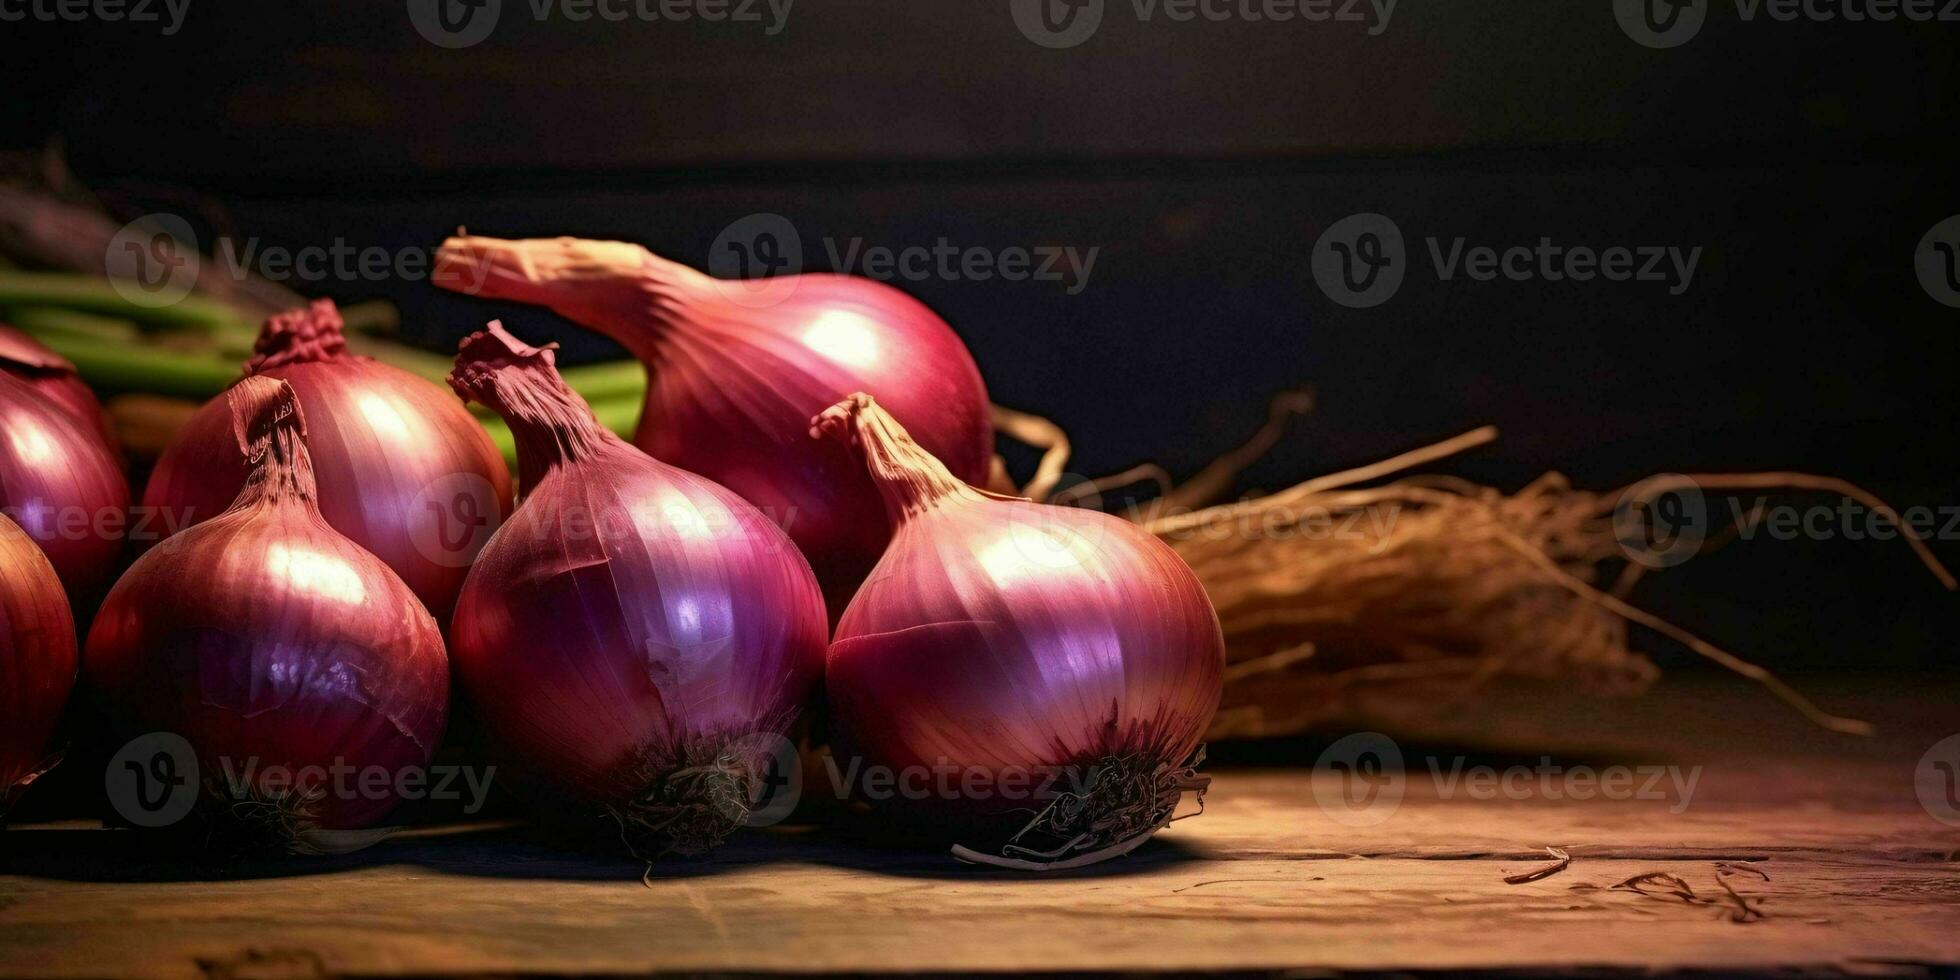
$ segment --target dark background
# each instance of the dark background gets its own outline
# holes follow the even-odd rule
[[[225,4],[193,0],[181,34],[133,24],[4,23],[7,146],[61,145],[73,169],[121,212],[181,212],[210,234],[293,248],[316,243],[427,249],[456,226],[503,237],[560,234],[631,239],[698,266],[725,225],[755,211],[786,215],[801,234],[806,269],[827,269],[826,237],[886,246],[1099,246],[1094,273],[1076,296],[1056,282],[900,281],[946,317],[971,345],[996,401],[1051,416],[1073,435],[1076,472],[1096,475],[1152,459],[1185,476],[1257,427],[1273,392],[1311,383],[1321,408],[1242,481],[1247,492],[1383,457],[1488,422],[1501,426],[1503,441],[1443,468],[1512,490],[1548,468],[1603,491],[1658,471],[1792,469],[1845,476],[1901,505],[1960,506],[1954,464],[1959,315],[1920,290],[1910,257],[1927,228],[1960,210],[1954,72],[1960,24],[1745,23],[1721,0],[1698,38],[1672,51],[1640,47],[1619,30],[1609,0],[1402,0],[1379,37],[1357,23],[1140,22],[1129,0],[1107,0],[1100,30],[1080,47],[1050,51],[1020,34],[1005,2],[797,0],[777,37],[752,24],[533,21],[527,0],[506,0],[494,35],[468,50],[444,50],[416,34],[403,2]],[[1896,542],[1756,542],[1693,561],[1643,588],[1641,601],[1737,650],[1786,667],[1946,667],[1959,636],[1954,605]],[[1422,257],[1428,235],[1487,245],[1702,246],[1694,287],[1677,297],[1659,283],[1437,282]],[[289,286],[344,301],[392,298],[415,339],[440,347],[497,315],[527,337],[563,339],[577,358],[618,353],[547,313],[456,298],[417,280],[289,281]],[[1307,254],[1328,225],[1362,210],[1395,218],[1417,264],[1398,296],[1373,310],[1338,307],[1314,285]]]

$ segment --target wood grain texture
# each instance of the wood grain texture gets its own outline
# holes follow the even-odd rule
[[[1609,747],[1633,736],[1623,719],[1600,718],[1583,746],[1553,756],[1557,765],[1703,766],[1693,796],[1627,801],[1469,798],[1462,782],[1441,793],[1430,760],[1447,773],[1457,757],[1408,747],[1403,802],[1370,826],[1343,826],[1315,801],[1343,791],[1329,772],[1243,766],[1220,772],[1207,813],[1176,825],[1130,858],[1059,879],[962,867],[937,854],[870,850],[806,828],[751,835],[702,862],[657,865],[644,886],[639,865],[559,853],[509,832],[422,831],[348,858],[241,868],[219,880],[135,851],[128,835],[69,825],[11,830],[0,880],[0,975],[38,977],[481,973],[520,974],[730,972],[1590,970],[1917,973],[1960,965],[1960,830],[1934,821],[1911,792],[1914,763],[1933,739],[1919,728],[1821,757],[1817,741],[1737,691],[1711,722],[1652,734],[1643,753]],[[1637,874],[1666,870],[1713,898],[1718,862],[1747,863],[1770,877],[1730,879],[1767,917],[1732,922],[1726,904],[1695,904],[1611,887]],[[1504,876],[1547,864],[1546,844],[1570,850],[1570,869],[1528,884],[1504,884]],[[1464,766],[1538,765],[1540,760],[1485,750]],[[1739,733],[1716,751],[1683,751],[1713,730]],[[1899,709],[1894,722],[1926,720]],[[1646,711],[1641,726],[1669,713]]]

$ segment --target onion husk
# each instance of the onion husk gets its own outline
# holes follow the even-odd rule
[[[511,509],[511,479],[497,449],[466,409],[435,383],[347,350],[343,322],[331,300],[268,318],[244,374],[288,382],[308,415],[311,457],[319,486],[319,509],[334,528],[386,562],[441,620],[447,620],[473,557]],[[221,396],[208,402],[183,425],[158,461],[143,498],[151,532],[138,542],[146,546],[223,512],[247,481],[248,466],[232,433],[231,409]]]
[[[0,514],[0,820],[21,792],[56,762],[55,731],[75,681],[78,660],[75,628],[60,579],[40,547],[10,519]]]
[[[533,794],[568,829],[599,827],[641,858],[706,852],[751,819],[751,806],[763,798],[765,770],[790,749],[784,737],[821,678],[827,619],[816,580],[789,537],[737,494],[705,478],[655,460],[605,428],[557,375],[554,349],[530,347],[494,324],[462,342],[451,384],[458,393],[503,414],[518,442],[522,496],[516,511],[483,550],[463,589],[452,629],[454,662],[494,753],[541,790]]]
[[[304,416],[292,386],[271,378],[251,376],[226,393],[239,454],[250,471],[232,507],[143,554],[108,594],[89,633],[83,662],[87,683],[120,736],[164,732],[183,737],[196,753],[201,812],[214,842],[229,850],[279,849],[303,852],[335,849],[322,834],[371,826],[397,805],[401,774],[426,767],[446,720],[449,670],[435,619],[390,567],[329,525],[319,508]],[[383,772],[389,780],[380,790],[274,777],[301,775],[310,766],[322,771]]]
[[[894,287],[862,277],[814,273],[744,281],[720,280],[628,243],[561,238],[514,241],[460,234],[439,248],[433,283],[482,297],[540,304],[619,342],[649,368],[645,404],[633,442],[655,458],[708,477],[738,493],[786,529],[809,558],[834,611],[841,608],[881,552],[891,532],[864,471],[838,446],[804,438],[808,419],[855,391],[871,393],[961,479],[980,484],[987,478],[993,447],[986,389],[970,353],[948,325],[921,302]]]
[[[825,676],[837,756],[847,769],[862,765],[905,778],[951,771],[960,780],[919,794],[864,801],[900,822],[955,834],[961,859],[1035,871],[1076,867],[1125,853],[1171,821],[1188,791],[1201,797],[1208,781],[1194,772],[1202,735],[1218,703],[1225,650],[1216,617],[1192,571],[1163,542],[1114,516],[991,493],[964,483],[925,451],[868,395],[856,394],[814,419],[812,433],[854,447],[877,487],[895,529],[892,543],[839,621]],[[1040,786],[1020,786],[1027,774],[1039,774]]]

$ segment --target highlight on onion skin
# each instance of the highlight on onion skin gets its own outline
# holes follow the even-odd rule
[[[129,490],[119,461],[92,425],[77,417],[70,407],[46,397],[43,390],[10,372],[0,370],[0,510],[41,546],[65,586],[73,608],[86,608],[105,585],[121,552],[128,516]]]
[[[522,498],[514,513],[483,550],[463,589],[452,630],[454,662],[476,714],[504,761],[555,791],[575,813],[602,813],[618,823],[606,829],[639,855],[704,852],[745,822],[764,788],[759,779],[822,675],[827,623],[822,597],[808,565],[785,533],[735,493],[702,477],[655,460],[599,425],[589,407],[558,378],[552,347],[532,348],[495,325],[462,341],[451,383],[458,393],[503,415],[517,440]]]
[[[740,494],[786,529],[810,559],[833,609],[841,608],[882,552],[891,531],[863,469],[840,447],[806,439],[807,419],[855,391],[870,392],[959,478],[979,485],[988,478],[994,445],[987,392],[971,355],[952,329],[925,305],[894,287],[860,277],[815,273],[754,282],[722,281],[631,244],[566,238],[512,241],[476,236],[448,238],[439,251],[432,281],[474,295],[543,305],[620,343],[648,367],[649,386],[634,443],[656,458],[714,480]]]
[[[426,767],[447,717],[449,675],[441,635],[433,616],[389,567],[329,525],[320,512],[302,411],[294,390],[284,381],[250,376],[226,392],[237,449],[251,471],[232,507],[143,554],[109,593],[89,633],[83,658],[86,683],[125,737],[161,731],[181,736],[195,750],[209,816],[223,826],[213,837],[247,846],[311,850],[316,833],[369,826],[395,808],[401,774]],[[378,769],[387,785],[366,785],[359,775]]]
[[[0,819],[27,784],[53,764],[55,731],[74,684],[78,662],[75,628],[59,577],[38,545],[6,516],[0,514]]]
[[[111,420],[92,390],[80,377],[73,364],[30,336],[6,324],[0,324],[0,370],[10,373],[31,385],[44,396],[68,410],[77,420],[100,436],[113,455],[120,457],[120,443]]]
[[[318,300],[309,307],[276,315],[267,320],[244,375],[279,379],[291,385],[310,420],[309,441],[320,491],[319,507],[331,525],[388,564],[440,620],[447,621],[471,560],[512,507],[510,477],[502,457],[480,425],[441,386],[372,359],[347,353],[340,315],[331,300]],[[221,514],[246,482],[247,467],[231,431],[231,412],[222,396],[199,408],[161,456],[142,499],[158,537]]]
[[[870,800],[902,820],[959,834],[962,859],[1030,869],[1073,867],[1128,851],[1171,820],[1183,791],[1205,785],[1192,771],[1201,737],[1221,699],[1225,652],[1219,622],[1195,575],[1168,546],[1129,522],[1098,512],[1039,504],[976,489],[957,478],[922,448],[871,397],[858,393],[812,420],[812,434],[851,447],[867,469],[896,528],[890,547],[841,618],[827,661],[826,688],[841,766],[932,776],[933,790],[916,799]]]

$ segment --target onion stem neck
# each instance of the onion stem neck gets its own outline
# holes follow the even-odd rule
[[[318,498],[315,476],[305,437],[305,421],[295,394],[286,381],[250,375],[227,391],[235,435],[252,471],[233,506],[276,500],[295,500],[312,503]]]
[[[347,356],[343,320],[334,302],[329,299],[314,300],[308,307],[278,313],[267,319],[254,344],[254,356],[245,367],[247,375],[290,364],[332,360]]]
[[[831,438],[846,443],[860,457],[885,500],[888,513],[895,523],[952,497],[980,499],[980,493],[953,475],[942,462],[917,443],[901,424],[867,394],[860,392],[850,396],[811,420],[811,436],[818,438]]]
[[[619,438],[600,425],[590,406],[566,385],[555,367],[555,343],[536,348],[518,339],[494,320],[485,330],[470,335],[461,342],[455,368],[448,378],[451,387],[465,400],[475,400],[503,417],[516,441],[521,483],[528,490],[554,466],[592,457]]]
[[[438,251],[432,281],[445,288],[486,298],[507,299],[545,306],[576,322],[607,335],[645,361],[653,352],[655,343],[669,327],[687,319],[681,309],[687,297],[710,289],[712,280],[705,274],[657,256],[638,244],[570,238],[511,240],[461,234],[447,239]]]

